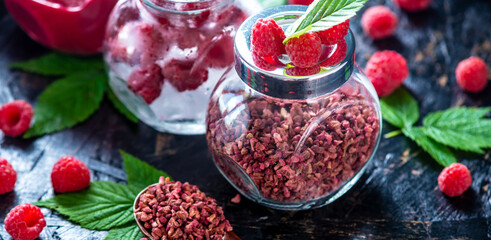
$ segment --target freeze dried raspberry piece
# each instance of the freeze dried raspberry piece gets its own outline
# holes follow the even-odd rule
[[[451,197],[458,196],[462,194],[471,186],[472,182],[472,177],[470,172],[466,166],[462,164],[458,163],[454,163],[449,166],[443,169],[438,178],[438,184],[441,191],[447,195]]]
[[[318,62],[321,54],[322,48],[322,44],[320,39],[316,33],[308,32],[300,36],[292,38],[287,41],[285,48],[287,53],[291,61],[294,66],[299,67],[305,68],[312,67]]]
[[[394,33],[396,29],[398,24],[398,20],[396,15],[392,11],[386,7],[382,6],[375,6],[367,9],[364,13],[362,17],[361,24],[364,32],[369,36],[374,39],[378,39],[385,38],[390,36]]]
[[[53,188],[56,192],[60,193],[76,191],[84,189],[88,187],[90,183],[90,172],[87,166],[83,162],[73,157],[70,156],[66,157],[62,157],[53,167],[51,174],[51,179]]]
[[[367,63],[365,70],[366,75],[370,80],[374,87],[379,97],[383,97],[391,94],[395,89],[399,87],[408,76],[409,72],[406,61],[403,56],[394,51],[389,51],[385,51],[377,52],[373,54]]]
[[[252,51],[256,53],[257,55],[265,57],[277,57],[285,52],[285,47],[283,44],[283,40],[285,39],[285,35],[283,29],[272,19],[258,19],[256,23],[252,27],[251,39]]]
[[[344,22],[334,26],[332,28],[322,31],[317,32],[318,35],[321,40],[322,44],[328,45],[332,45],[337,43],[343,41],[345,36],[348,34],[350,21],[349,19]]]
[[[1,178],[0,185],[0,195],[3,194],[13,191],[15,187],[15,185],[17,178],[17,174],[10,163],[7,160],[0,157],[0,180]]]
[[[346,57],[347,49],[347,44],[345,40],[343,38],[343,41],[339,42],[336,46],[335,52],[326,60],[321,63],[320,62],[320,66],[325,67],[333,66],[339,63]]]
[[[173,59],[166,63],[162,69],[162,73],[166,80],[170,82],[180,93],[187,90],[194,90],[198,88],[202,84],[207,81],[208,77],[208,70],[199,66],[195,66],[194,61],[188,60],[183,60]]]
[[[477,57],[471,57],[464,60],[459,63],[456,69],[456,78],[458,85],[466,91],[476,93],[482,91],[486,87],[488,80],[488,73],[486,63],[481,59]]]
[[[163,77],[161,73],[161,69],[158,65],[154,64],[147,67],[141,66],[133,71],[128,79],[129,88],[139,95],[150,105],[154,100],[160,96],[164,82]]]
[[[432,1],[433,0],[394,0],[394,3],[400,7],[402,9],[413,12],[417,11],[421,11],[427,9]]]
[[[320,72],[320,66],[318,65],[314,65],[316,66],[306,68],[302,68],[298,67],[288,68],[285,70],[287,75],[294,76],[308,76],[316,74]]]
[[[7,215],[4,221],[5,226],[5,230],[11,235],[11,237],[17,240],[31,240],[35,239],[39,236],[46,224],[44,217],[39,207],[27,203],[16,206],[12,209]]]
[[[15,137],[21,135],[27,131],[30,127],[31,122],[34,114],[33,110],[30,104],[25,101],[21,100],[17,100],[3,105],[0,108],[0,129],[5,135]]]

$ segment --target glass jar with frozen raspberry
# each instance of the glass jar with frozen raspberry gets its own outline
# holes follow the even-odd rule
[[[258,9],[253,0],[244,5],[239,1],[229,0],[201,0],[197,1],[157,0],[126,0],[118,2],[111,15],[107,28],[104,47],[104,57],[109,69],[110,85],[115,94],[131,112],[144,122],[158,130],[178,134],[203,134],[205,130],[205,118],[208,99],[220,76],[232,66],[234,61],[233,40],[238,27],[249,15]]]
[[[317,49],[313,49],[313,45],[292,47],[286,40],[286,51],[281,49],[283,31],[305,12],[308,7],[291,5],[268,9],[250,18],[242,24],[235,39],[235,69],[225,73],[212,94],[208,109],[206,138],[216,166],[229,182],[247,198],[271,208],[290,210],[308,209],[329,204],[349,190],[361,177],[378,146],[381,126],[381,112],[376,92],[370,82],[354,61],[355,43],[353,35],[345,24],[337,26],[335,31],[318,33],[307,33],[293,41],[317,41]],[[312,61],[312,54],[301,55],[307,52],[318,52]],[[254,39],[253,35],[260,31],[261,39]],[[323,34],[328,35],[331,41],[325,41]],[[278,45],[274,43],[279,38]]]

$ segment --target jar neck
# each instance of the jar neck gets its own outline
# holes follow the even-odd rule
[[[354,68],[355,60],[355,42],[351,30],[345,38],[346,42],[346,54],[345,58],[335,65],[323,68],[319,73],[310,76],[294,77],[285,74],[285,68],[279,68],[271,71],[267,71],[257,67],[252,58],[250,38],[251,30],[254,23],[260,18],[273,18],[284,30],[290,25],[307,10],[307,6],[290,5],[271,8],[249,18],[240,26],[235,39],[235,69],[243,82],[253,89],[263,94],[273,97],[287,99],[305,99],[318,97],[334,91],[344,84],[350,78]],[[339,45],[333,46],[334,51]]]
[[[144,7],[152,13],[156,14],[167,13],[171,13],[185,15],[189,15],[200,14],[203,12],[212,10],[214,11],[222,9],[227,7],[233,4],[234,0],[186,0],[182,1],[176,0],[137,0],[141,2]]]

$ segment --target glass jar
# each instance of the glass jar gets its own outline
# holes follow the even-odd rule
[[[207,103],[212,90],[221,75],[233,65],[233,39],[240,24],[253,12],[257,10],[252,1],[246,6],[232,0],[207,0],[195,1],[161,0],[126,0],[118,2],[111,15],[106,32],[104,55],[109,71],[110,86],[118,98],[142,121],[158,130],[178,134],[204,134]]]
[[[319,73],[305,77],[290,76],[288,67],[268,71],[260,69],[250,50],[250,34],[252,25],[260,18],[273,18],[284,30],[305,11],[307,7],[290,5],[268,9],[244,22],[239,29],[235,41],[235,69],[231,69],[223,76],[212,94],[208,108],[206,138],[216,166],[229,182],[242,194],[253,201],[275,209],[292,210],[308,209],[325,205],[337,199],[352,187],[361,176],[378,146],[381,126],[381,113],[378,99],[373,86],[354,61],[355,42],[351,31],[346,36],[344,42],[328,47],[330,57],[340,49],[347,51],[338,62],[322,69]]]

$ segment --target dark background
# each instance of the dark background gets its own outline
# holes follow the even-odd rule
[[[473,177],[472,188],[462,196],[454,198],[445,197],[438,189],[437,178],[442,168],[412,142],[402,136],[382,140],[371,166],[358,183],[344,196],[332,204],[319,209],[297,212],[275,211],[256,204],[244,198],[239,205],[229,202],[237,193],[217,171],[207,150],[204,136],[179,136],[157,132],[141,123],[133,124],[120,115],[106,99],[99,110],[85,122],[69,130],[30,140],[0,136],[0,156],[9,160],[18,172],[16,191],[0,196],[0,239],[11,239],[3,227],[3,220],[10,209],[18,204],[44,199],[53,195],[49,175],[53,164],[62,156],[72,155],[86,162],[92,171],[93,180],[105,180],[123,182],[125,178],[118,149],[122,149],[167,172],[176,179],[196,184],[209,195],[217,199],[222,206],[236,233],[245,240],[261,239],[491,239],[491,160],[489,151],[484,155],[458,153],[459,160],[469,167]],[[399,25],[394,37],[380,41],[372,41],[361,32],[359,15],[350,22],[357,39],[357,62],[363,67],[370,55],[376,50],[389,49],[396,50],[408,59],[411,75],[404,84],[418,100],[422,114],[455,106],[491,106],[491,86],[479,94],[468,94],[459,89],[455,81],[454,70],[459,61],[475,54],[491,64],[491,0],[466,0],[450,1],[434,0],[430,10],[415,15],[401,11],[390,1],[370,1],[368,5],[385,4],[399,15]],[[9,69],[8,62],[25,60],[41,56],[49,51],[27,37],[8,14],[2,1],[0,0],[0,104],[16,99],[24,99],[35,105],[37,96],[53,79]],[[74,225],[54,212],[43,209],[48,226],[41,234],[41,239],[102,239],[106,233],[86,230]],[[384,133],[395,129],[384,122]]]

